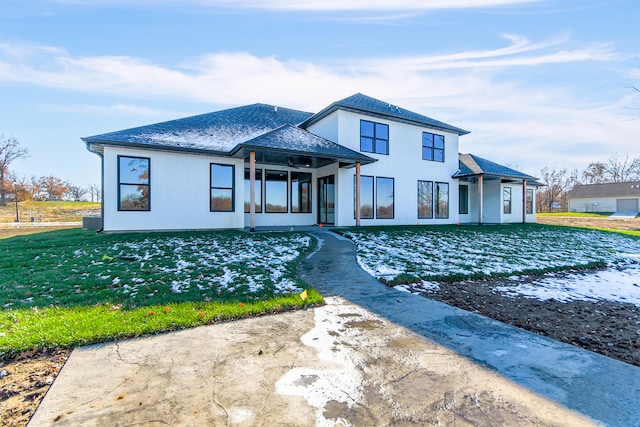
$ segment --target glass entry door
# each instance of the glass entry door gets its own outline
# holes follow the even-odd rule
[[[318,179],[318,200],[319,208],[318,210],[319,214],[318,223],[333,225],[335,222],[335,192],[334,175],[323,177]]]

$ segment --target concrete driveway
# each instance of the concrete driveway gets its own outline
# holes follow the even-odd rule
[[[472,361],[339,297],[329,297],[324,307],[209,326],[149,337],[86,347],[74,351],[32,420],[30,426],[121,426],[144,425],[200,426],[273,426],[498,425],[521,426],[590,425],[587,419],[521,387]]]

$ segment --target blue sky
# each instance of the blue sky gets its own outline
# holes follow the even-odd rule
[[[100,182],[100,159],[86,151],[82,137],[258,102],[315,112],[335,101],[360,92],[471,131],[460,139],[460,149],[535,175],[545,166],[585,169],[589,162],[607,159],[612,154],[640,155],[640,95],[630,87],[640,85],[640,3],[635,0],[257,0],[1,0],[0,17],[0,134],[14,136],[31,151],[31,158],[15,162],[11,168],[20,175],[54,175],[83,186]]]

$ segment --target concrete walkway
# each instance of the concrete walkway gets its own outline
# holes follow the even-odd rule
[[[639,369],[420,297],[395,291],[374,280],[357,266],[353,244],[320,230],[314,233],[322,242],[320,250],[306,259],[300,270],[301,275],[327,296],[323,307],[202,327],[154,336],[80,348],[74,351],[33,418],[29,426],[129,426],[133,425],[214,426],[279,426],[488,425],[575,426],[594,425],[593,419],[610,426],[640,426]]]
[[[640,426],[640,368],[505,324],[482,316],[452,307],[442,303],[389,288],[366,273],[357,264],[354,243],[334,233],[316,232],[315,236],[320,240],[322,249],[301,266],[301,276],[325,296],[338,295],[398,325],[404,326],[425,338],[441,345],[541,395],[551,399],[570,409],[610,426]]]

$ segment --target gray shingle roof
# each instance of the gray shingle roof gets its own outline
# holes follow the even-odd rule
[[[581,198],[604,197],[640,197],[640,182],[626,182],[622,183],[609,183],[599,184],[577,185],[567,193],[567,198]]]
[[[162,148],[177,150],[214,152],[227,153],[240,143],[286,124],[296,125],[310,117],[312,113],[262,104],[255,104],[247,106],[239,107],[145,126],[83,138],[84,142],[102,144]]]
[[[328,115],[339,109],[360,113],[380,118],[398,121],[420,126],[424,126],[436,129],[464,135],[470,132],[465,130],[408,110],[374,98],[358,93],[339,101],[335,102],[318,113],[307,119],[299,127],[307,128]]]
[[[535,180],[536,178],[518,171],[471,154],[459,154],[459,170],[452,176],[455,178],[478,175],[484,175],[508,178],[515,178],[529,180]]]

